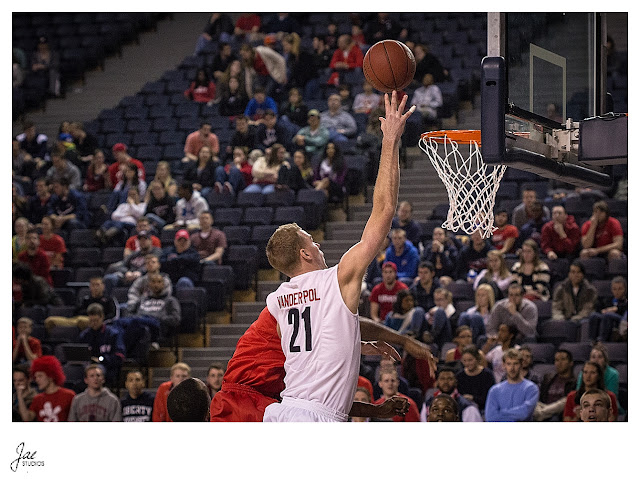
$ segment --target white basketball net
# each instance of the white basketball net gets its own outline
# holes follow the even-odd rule
[[[477,143],[472,140],[469,144],[469,153],[466,158],[459,150],[457,142],[444,135],[437,138],[421,137],[419,144],[420,148],[427,154],[448,192],[449,202],[449,208],[446,221],[442,224],[443,228],[456,232],[461,230],[470,235],[479,230],[483,238],[489,238],[495,229],[493,225],[494,219],[493,211],[497,190],[506,169],[505,165],[488,166],[483,162],[481,152]],[[444,154],[440,154],[438,147]]]

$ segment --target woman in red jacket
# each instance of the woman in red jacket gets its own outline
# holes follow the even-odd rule
[[[205,70],[203,69],[199,69],[196,74],[196,78],[190,85],[189,89],[185,90],[184,94],[187,98],[200,103],[207,103],[211,102],[215,99],[216,91],[216,86],[209,78]]]

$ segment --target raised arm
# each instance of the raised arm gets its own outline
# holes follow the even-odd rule
[[[390,101],[388,94],[385,94],[385,118],[380,118],[383,135],[382,147],[379,168],[374,190],[372,212],[367,222],[360,241],[344,254],[338,265],[338,279],[343,299],[352,312],[357,312],[361,289],[361,282],[368,266],[376,255],[384,239],[388,234],[397,205],[399,181],[399,148],[400,140],[407,119],[415,110],[414,106],[403,114],[407,98],[406,94],[398,107],[396,91],[393,91]]]

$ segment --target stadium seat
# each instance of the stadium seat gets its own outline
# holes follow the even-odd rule
[[[548,320],[538,324],[538,333],[539,331],[538,342],[551,343],[557,346],[565,342],[576,342],[578,334],[578,325],[572,321],[558,321]]]
[[[256,207],[251,206],[244,209],[244,215],[243,213],[242,223],[248,225],[268,225],[272,223],[273,215],[273,208],[264,206]]]
[[[295,192],[291,188],[286,190],[277,190],[271,193],[267,194],[264,201],[264,205],[273,207],[284,206],[290,206],[294,203],[296,196]]]
[[[74,316],[75,310],[75,305],[70,305],[58,306],[48,305],[47,312],[48,316],[56,316],[70,318]]]
[[[555,349],[555,345],[548,343],[526,343],[526,346],[531,349],[532,357],[532,361],[534,364],[539,363],[547,363],[545,364],[553,363],[554,359]]]
[[[608,262],[607,273],[608,277],[621,276],[627,276],[628,270],[628,260],[625,258],[621,259],[613,259]]]
[[[593,257],[588,259],[581,259],[585,269],[585,274],[588,280],[599,278],[606,273],[607,266],[606,262],[603,258],[597,257]]]
[[[235,283],[233,268],[228,265],[204,264],[199,284],[207,289],[208,299],[208,311],[219,311],[225,309],[230,309],[228,305],[231,299]]]
[[[54,292],[59,296],[65,306],[75,306],[77,302],[77,298],[75,289],[70,287],[54,287]]]
[[[47,316],[47,308],[43,306],[37,305],[29,307],[21,307],[19,310],[19,317],[25,317],[29,318],[36,324],[43,324]]]
[[[280,225],[290,223],[296,223],[303,228],[307,228],[304,218],[304,208],[300,206],[292,206],[286,207],[280,206],[282,207],[276,207],[272,222],[269,223]]]
[[[453,301],[464,300],[474,300],[475,295],[472,284],[467,282],[463,282],[455,281],[445,287],[452,293]]]
[[[304,216],[308,229],[313,230],[318,228],[324,219],[327,202],[327,198],[323,191],[312,189],[300,189],[296,197],[296,205],[303,206],[305,214]]]
[[[62,288],[66,287],[67,282],[72,281],[74,276],[74,272],[73,268],[66,267],[64,268],[54,269],[50,269],[50,273],[52,277],[54,288]]]
[[[628,363],[628,343],[612,343],[608,342],[603,344],[607,349],[610,365],[614,365],[620,363]]]
[[[544,301],[538,300],[533,301],[537,308],[538,312],[538,324],[549,319],[552,317],[552,301],[550,300]]]
[[[559,345],[558,349],[565,349],[571,353],[573,357],[574,364],[581,364],[589,360],[590,356],[591,348],[591,344],[587,342],[564,342]]]
[[[213,190],[209,192],[206,198],[210,209],[214,210],[217,208],[230,208],[234,205],[236,201],[236,197],[232,194],[227,192],[222,193],[218,193]],[[215,219],[214,224],[215,226]]]
[[[94,267],[96,263],[100,261],[101,257],[101,253],[100,249],[93,247],[78,247],[72,250],[71,255],[67,257],[66,264],[76,268],[83,267]],[[77,281],[77,274],[75,278]]]
[[[104,269],[100,267],[80,267],[76,270],[75,277],[75,282],[84,282],[88,283],[92,277],[102,277],[104,274]],[[100,259],[94,259],[94,264]]]
[[[231,225],[223,228],[223,231],[226,237],[228,245],[238,244],[245,245],[249,242],[251,234],[251,227],[246,225],[233,226]]]
[[[265,200],[265,195],[258,192],[253,192],[241,191],[237,194],[237,198],[235,204],[236,206],[244,208],[251,207],[263,207]]]
[[[233,269],[235,278],[235,288],[241,290],[250,289],[254,284],[254,277],[258,268],[258,247],[254,245],[236,245],[228,248],[228,250],[225,254],[226,264],[230,265]]]
[[[223,227],[229,225],[239,225],[242,218],[243,211],[242,208],[237,207],[227,208],[222,207],[216,209],[214,213],[214,222],[217,227]]]

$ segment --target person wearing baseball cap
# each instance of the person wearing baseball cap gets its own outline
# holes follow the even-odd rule
[[[299,130],[292,140],[295,145],[302,147],[306,150],[307,154],[311,157],[322,154],[330,136],[328,129],[320,124],[320,112],[316,109],[310,109],[307,114],[307,118],[308,126],[305,127]]]
[[[145,179],[145,172],[143,163],[129,155],[127,146],[123,143],[117,143],[112,146],[112,154],[115,162],[109,166],[108,170],[111,186],[115,187],[120,180],[122,179],[125,166],[129,163],[135,164],[138,168],[138,179],[143,180]]]
[[[370,304],[370,310],[371,318],[377,322],[383,322],[386,316],[392,309],[397,297],[397,293],[403,289],[408,290],[408,286],[397,279],[397,267],[395,263],[386,260],[382,265],[382,282],[373,287],[369,298]]]
[[[200,261],[200,255],[191,245],[189,232],[185,229],[181,229],[176,232],[174,239],[174,246],[165,248],[160,259],[160,263],[163,270],[169,277],[175,286],[176,290],[180,288],[194,288],[194,283],[199,279]]]

